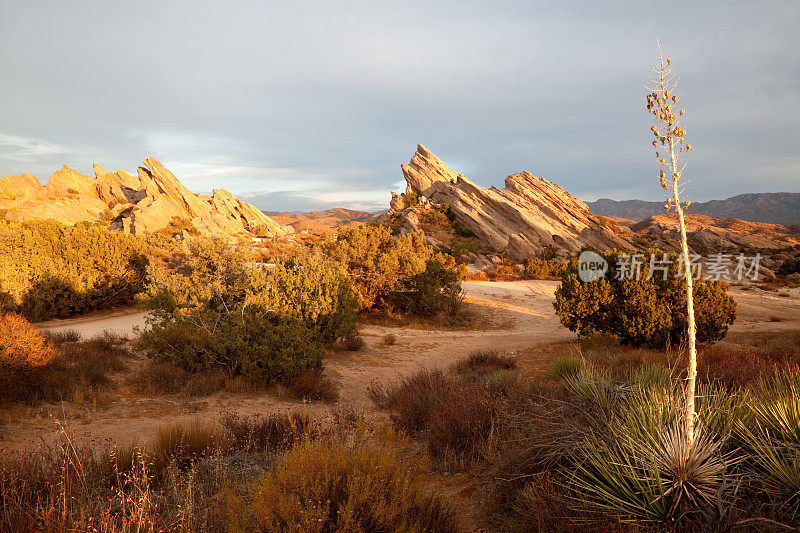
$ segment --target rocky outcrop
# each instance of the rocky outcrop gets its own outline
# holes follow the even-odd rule
[[[687,214],[685,218],[688,244],[696,253],[705,253],[709,251],[751,249],[777,249],[790,247],[800,244],[800,235],[783,225],[742,221],[742,220],[693,214]],[[680,250],[680,233],[677,216],[674,212],[651,217],[629,227],[636,235],[648,238],[652,246],[675,251]]]
[[[37,178],[28,174],[0,178],[0,209],[6,209],[6,218],[11,220],[54,219],[67,224],[85,221],[106,223],[112,228],[135,234],[151,233],[162,230],[194,228],[204,235],[245,236],[257,232],[259,236],[276,236],[291,232],[291,228],[277,223],[255,207],[234,197],[230,192],[220,189],[214,190],[211,196],[194,194],[157,160],[149,156],[134,176],[122,170],[111,172],[94,163],[94,177],[84,175],[65,165],[52,175],[44,188]]]
[[[506,177],[504,189],[481,187],[448,166],[426,148],[420,144],[410,163],[401,167],[407,183],[406,193],[402,198],[393,196],[392,207],[395,212],[399,211],[395,206],[404,206],[409,193],[416,193],[422,203],[428,202],[434,205],[448,204],[456,222],[473,233],[490,248],[505,253],[513,260],[519,261],[537,254],[546,246],[553,245],[571,253],[579,251],[584,245],[597,249],[632,249],[630,243],[606,227],[602,220],[589,212],[587,206],[554,183],[526,172],[517,173]]]

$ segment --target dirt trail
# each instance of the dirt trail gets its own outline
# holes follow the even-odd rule
[[[121,336],[130,338],[134,336],[136,327],[144,328],[147,312],[132,308],[125,308],[111,311],[96,313],[68,319],[57,319],[36,324],[41,329],[55,333],[70,330],[75,330],[81,333],[83,338],[89,338],[107,331],[115,333]]]
[[[246,416],[306,408],[314,416],[328,418],[339,408],[353,408],[375,418],[386,416],[373,406],[367,395],[368,386],[374,381],[391,381],[422,367],[447,367],[473,350],[494,349],[509,352],[525,351],[540,344],[576,339],[574,335],[561,325],[554,314],[552,303],[557,281],[516,281],[512,282],[468,282],[464,284],[472,308],[478,313],[483,329],[460,331],[429,330],[369,325],[360,328],[368,346],[360,352],[333,352],[326,361],[326,371],[341,386],[341,399],[335,406],[318,403],[308,404],[279,398],[271,394],[243,394],[219,393],[205,398],[159,397],[142,397],[126,389],[112,394],[102,406],[46,405],[32,409],[20,408],[0,413],[6,420],[5,440],[0,447],[18,447],[42,437],[48,440],[59,432],[55,420],[69,410],[68,423],[77,436],[97,442],[110,441],[124,443],[148,440],[158,426],[168,423],[192,421],[199,418],[217,419],[222,412],[233,411]],[[800,330],[800,293],[786,298],[762,291],[733,289],[732,293],[739,303],[739,316],[731,332]],[[41,325],[48,330],[77,329],[86,337],[107,330],[131,336],[134,326],[143,326],[145,313],[127,310],[64,321],[55,321]],[[551,358],[539,349],[537,359],[525,358],[525,370],[532,373],[545,368]],[[390,347],[382,339],[390,333],[396,336],[398,342]]]

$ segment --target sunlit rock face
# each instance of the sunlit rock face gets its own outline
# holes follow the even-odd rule
[[[95,162],[94,167],[95,177],[85,175],[65,165],[52,175],[44,187],[35,176],[27,174],[0,178],[0,209],[6,210],[5,217],[10,220],[54,219],[67,224],[86,221],[108,223],[110,228],[137,234],[150,233],[172,227],[186,226],[195,228],[202,235],[246,236],[257,229],[260,236],[276,236],[291,232],[291,228],[277,223],[254,206],[238,199],[223,189],[214,190],[211,196],[194,194],[181,184],[177,177],[154,158],[148,157],[134,176],[124,171],[109,172]]]
[[[613,249],[628,250],[632,248],[629,242],[606,227],[601,218],[591,214],[586,205],[556,184],[525,171],[508,176],[502,189],[481,187],[448,166],[424,146],[420,145],[409,163],[401,167],[407,183],[406,195],[393,197],[392,210],[399,211],[406,205],[404,198],[410,193],[418,194],[420,203],[448,204],[457,222],[471,231],[489,246],[499,252],[504,252],[513,260],[519,261],[537,254],[546,246],[553,245],[568,252],[578,251],[584,246],[600,249]]]

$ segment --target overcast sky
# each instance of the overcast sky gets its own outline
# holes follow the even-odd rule
[[[750,192],[800,191],[800,1],[645,2],[427,1],[174,1],[0,0],[0,175],[31,172],[44,181],[64,163],[89,174],[94,161],[109,169],[134,171],[144,157],[154,155],[196,193],[223,187],[267,210],[307,210],[341,206],[372,209],[386,208],[390,190],[402,190],[400,164],[408,162],[419,142],[482,185],[502,185],[505,175],[524,170],[553,180],[581,199],[661,199],[642,88],[655,57],[657,37],[679,71],[688,141],[694,145],[687,172],[689,197],[698,201]]]

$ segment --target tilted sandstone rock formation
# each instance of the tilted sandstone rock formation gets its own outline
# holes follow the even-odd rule
[[[504,252],[513,260],[520,261],[536,254],[548,245],[554,245],[568,252],[578,252],[584,245],[596,249],[611,249],[630,250],[633,246],[605,226],[601,218],[591,214],[586,205],[555,184],[526,172],[517,173],[506,177],[504,189],[480,187],[448,166],[424,146],[419,145],[410,163],[401,167],[407,183],[406,193],[402,196],[393,196],[391,207],[396,212],[404,208],[409,192],[417,193],[422,203],[429,202],[434,205],[448,204],[457,222],[468,229],[489,246],[499,252]]]
[[[255,207],[234,197],[230,192],[220,189],[214,190],[212,196],[192,194],[173,174],[154,158],[147,157],[135,176],[123,171],[111,172],[94,163],[94,177],[82,174],[65,165],[52,175],[44,188],[35,176],[24,174],[20,176],[9,176],[0,179],[0,209],[6,210],[5,217],[10,220],[53,219],[68,224],[85,221],[107,223],[111,229],[117,229],[136,234],[149,233],[166,229],[195,227],[201,234],[226,236],[245,235],[257,231],[260,236],[274,236],[289,233],[292,229],[277,223]]]

